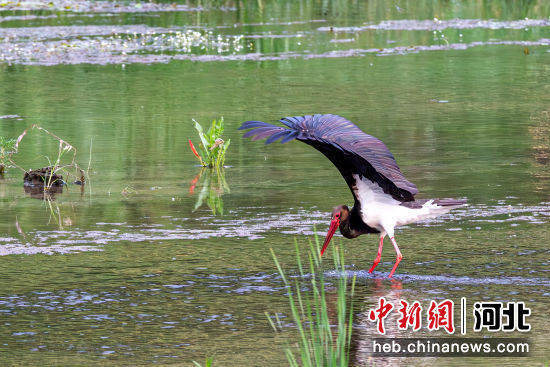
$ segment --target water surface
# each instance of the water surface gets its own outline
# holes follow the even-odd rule
[[[445,216],[397,230],[396,237],[404,256],[394,283],[385,279],[394,261],[393,249],[387,245],[374,276],[365,273],[375,256],[377,237],[363,236],[353,240],[335,239],[345,245],[349,271],[358,276],[354,357],[357,365],[373,365],[364,346],[374,334],[365,312],[382,296],[394,301],[403,298],[428,303],[430,299],[524,301],[532,308],[530,337],[535,349],[530,358],[499,360],[500,365],[547,364],[550,354],[546,310],[550,303],[550,261],[549,76],[550,48],[549,7],[544,1],[522,4],[471,2],[284,2],[126,3],[54,1],[47,7],[29,0],[15,5],[0,0],[0,135],[14,137],[35,122],[77,146],[77,160],[91,175],[83,194],[78,186],[70,185],[50,203],[30,197],[22,188],[22,171],[11,167],[0,184],[0,364],[50,365],[117,365],[183,364],[213,356],[216,366],[286,365],[283,349],[294,328],[275,335],[263,312],[288,314],[284,291],[268,250],[272,247],[287,268],[294,269],[294,240],[305,246],[314,233],[326,231],[332,206],[353,201],[343,179],[321,154],[299,142],[269,145],[241,139],[237,127],[247,119],[274,121],[282,117],[312,113],[338,113],[388,144],[407,178],[420,188],[419,197],[465,197],[469,205]],[[186,141],[196,139],[191,119],[205,123],[223,114],[231,143],[224,173],[229,191],[205,173],[192,185],[200,171]],[[48,165],[44,155],[55,155],[57,143],[34,131],[24,138],[15,162],[24,169]],[[223,202],[223,212],[214,215],[206,203],[194,208],[209,179]],[[377,361],[389,365],[431,365],[434,359],[391,359]],[[462,365],[462,359],[443,359],[437,364]],[[468,359],[467,364],[488,365],[494,360]]]

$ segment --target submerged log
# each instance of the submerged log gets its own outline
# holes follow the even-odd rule
[[[52,171],[52,167],[46,167],[42,168],[25,172],[24,179],[24,186],[42,187],[47,186],[52,188],[56,187],[57,188],[61,187],[66,184],[63,180],[63,176],[59,175]]]

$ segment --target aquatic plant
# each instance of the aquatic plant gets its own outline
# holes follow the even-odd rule
[[[56,155],[51,157],[46,155],[45,156],[49,166],[39,170],[31,171],[40,175],[40,172],[46,172],[42,176],[44,191],[49,191],[52,187],[57,186],[64,185],[66,182],[59,182],[62,173],[66,176],[71,176],[75,177],[77,183],[81,185],[85,184],[85,177],[84,172],[76,162],[77,149],[72,145],[49,131],[36,124],[33,124],[22,132],[16,140],[14,147],[13,154],[17,153],[19,149],[19,145],[28,132],[35,129],[58,141],[58,149]],[[22,168],[18,165],[8,156],[10,162],[27,174],[31,172]],[[67,163],[66,154],[71,152],[73,153],[69,162]],[[68,169],[73,169],[75,173],[71,173]]]
[[[0,136],[0,176],[2,176],[11,156],[11,155],[15,153],[15,147],[17,140],[15,139],[11,139]]]
[[[203,167],[216,168],[222,168],[225,160],[226,151],[230,144],[230,138],[226,142],[221,138],[224,130],[224,121],[222,116],[220,119],[214,119],[208,131],[205,133],[201,125],[197,121],[193,119],[195,129],[196,129],[200,139],[199,150],[197,150],[191,140],[189,138],[189,144],[192,151]]]
[[[351,281],[351,287],[348,288],[349,275],[345,272],[343,250],[338,246],[333,246],[333,256],[334,270],[337,275],[336,286],[336,323],[329,318],[327,295],[318,238],[316,235],[314,243],[310,241],[307,256],[310,266],[306,269],[302,263],[298,246],[296,241],[296,255],[299,272],[299,277],[295,277],[294,282],[286,275],[272,249],[271,252],[278,271],[286,287],[292,318],[297,327],[299,336],[298,347],[298,359],[290,347],[284,350],[290,367],[307,366],[325,366],[336,367],[349,365],[353,314],[353,299],[356,276]],[[276,324],[270,315],[266,313],[271,326],[277,331],[281,329],[280,319],[275,315]],[[309,278],[309,284],[303,284],[302,280]],[[309,291],[303,291],[305,287],[309,287]]]
[[[206,358],[206,359],[204,367],[208,367],[212,367],[213,363],[213,358],[211,357]],[[193,361],[193,364],[197,367],[203,367],[201,364],[195,361]]]

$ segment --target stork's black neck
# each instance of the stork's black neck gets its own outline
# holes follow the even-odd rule
[[[354,238],[360,235],[368,233],[379,233],[380,231],[367,225],[363,220],[361,216],[360,207],[359,202],[356,202],[352,209],[349,211],[349,215],[346,219],[341,221],[339,228],[342,235],[347,238]]]

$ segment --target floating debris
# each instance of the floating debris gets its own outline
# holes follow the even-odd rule
[[[429,51],[466,50],[473,47],[503,45],[536,46],[550,46],[550,39],[541,39],[537,41],[495,41],[447,44],[443,45],[421,45],[404,47],[338,50],[319,53],[289,51],[276,54],[248,53],[238,54],[242,49],[242,36],[215,36],[211,34],[199,36],[190,31],[165,35],[148,34],[124,38],[119,35],[101,38],[40,42],[8,42],[0,40],[0,62],[12,64],[37,65],[80,64],[124,64],[139,63],[144,64],[167,63],[173,60],[181,60],[201,62],[226,61],[275,61],[301,58],[306,59],[360,57],[372,54],[381,56],[400,55]],[[195,54],[194,51],[203,52],[212,52],[215,54]]]
[[[79,252],[98,251],[103,251],[102,247],[94,246],[72,246],[60,245],[42,246],[38,246],[28,243],[23,244],[21,243],[9,243],[0,245],[0,256],[13,255],[26,255],[43,254],[47,255],[64,254],[70,254]]]
[[[47,16],[39,15],[31,15],[11,16],[4,16],[0,17],[0,23],[4,22],[13,21],[22,21],[40,19],[47,19],[58,18],[58,16],[54,14],[50,15],[45,15]]]
[[[0,62],[35,65],[80,64],[80,63],[105,64],[168,62],[172,57],[162,53],[189,53],[193,52],[221,54],[240,51],[243,47],[242,36],[228,36],[216,35],[211,31],[188,30],[129,25],[131,26],[74,26],[19,28],[0,28]]]
[[[462,50],[466,50],[473,47],[501,45],[515,45],[546,46],[550,46],[550,39],[541,39],[537,41],[496,41],[463,43],[459,43],[444,45],[431,45],[427,46],[421,45],[416,46],[385,48],[355,49],[330,51],[322,53],[298,52],[283,52],[276,55],[269,55],[258,53],[254,53],[230,55],[174,55],[171,59],[180,60],[185,60],[206,62],[217,61],[243,61],[247,60],[260,61],[273,61],[302,58],[307,59],[330,58],[336,58],[359,57],[374,54],[379,56],[398,55],[403,55],[428,51]]]
[[[40,169],[27,171],[24,175],[24,186],[41,187],[47,186],[50,187],[62,187],[65,183],[62,176],[55,173],[55,169],[52,173],[52,167],[45,167]]]
[[[201,27],[153,27],[145,25],[89,25],[0,28],[0,63],[32,65],[86,64],[123,64],[140,63],[144,64],[159,63],[167,63],[174,60],[185,60],[202,62],[219,61],[273,61],[300,58],[306,59],[359,57],[371,54],[383,56],[392,55],[401,55],[426,51],[463,50],[478,46],[517,45],[523,48],[550,45],[550,40],[546,38],[535,40],[493,40],[464,43],[461,38],[459,43],[451,43],[445,38],[435,37],[432,42],[444,40],[436,44],[405,46],[342,49],[347,44],[358,42],[356,38],[348,38],[327,40],[327,44],[339,45],[338,49],[319,53],[307,46],[316,41],[315,32],[308,29],[292,32],[266,32],[247,34],[247,30],[239,30],[239,34],[217,34],[218,28],[247,28],[255,26],[307,24],[313,22],[324,22],[324,20],[311,21],[235,24],[231,27],[224,25],[211,28]],[[387,21],[368,26],[332,28],[338,31],[356,31],[362,28],[388,30],[396,29],[411,30],[423,29],[438,32],[442,29],[454,27],[467,28],[483,27],[492,29],[507,28],[515,29],[527,25],[531,27],[550,25],[550,20],[528,20],[501,21],[464,19],[451,21],[431,20],[421,21],[401,20]],[[297,47],[302,45],[303,50],[294,50],[286,48],[281,52],[260,53],[256,51],[254,39],[300,39],[294,42]],[[331,27],[322,27],[318,30],[325,31]]]
[[[27,10],[25,11],[43,10],[73,12],[112,13],[134,13],[159,12],[203,11],[204,7],[192,7],[185,5],[174,3],[162,3],[134,1],[101,1],[79,0],[51,0],[47,1],[25,0],[0,0],[0,11]],[[219,7],[220,10],[234,10],[234,8],[224,7]]]
[[[51,171],[51,166],[39,169],[25,172],[24,179],[24,190],[26,194],[35,199],[44,200],[55,200],[55,196],[62,193],[65,183],[62,176]]]
[[[333,43],[350,43],[355,42],[355,39],[351,38],[346,38],[348,39],[331,39],[330,42]]]
[[[460,19],[444,20],[435,19],[431,20],[389,20],[383,21],[377,24],[370,24],[361,26],[341,27],[320,27],[317,31],[328,32],[339,32],[352,33],[369,30],[401,30],[405,31],[418,30],[436,31],[450,28],[455,29],[472,29],[476,28],[495,29],[522,29],[528,27],[546,27],[550,26],[550,19],[529,19],[504,21],[473,19]]]
[[[240,26],[259,26],[261,27],[275,25],[299,25],[313,23],[322,23],[327,21],[324,19],[313,19],[311,20],[298,21],[280,22],[269,22],[247,23],[237,23],[234,25],[235,27]]]

